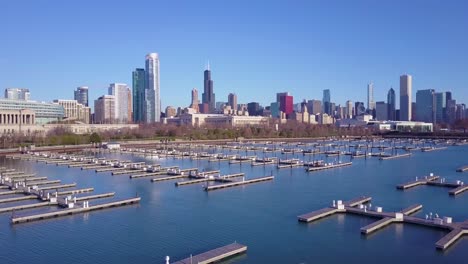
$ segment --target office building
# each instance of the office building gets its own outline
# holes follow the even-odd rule
[[[331,94],[329,89],[325,89],[324,91],[323,89],[323,101],[322,99],[323,106],[323,112],[329,115],[330,115],[332,111],[331,104]]]
[[[174,117],[177,116],[177,111],[174,107],[170,106],[167,106],[165,110],[165,114],[166,118],[170,117]]]
[[[412,76],[410,75],[404,75],[400,76],[400,120],[403,121],[411,121],[412,119]]]
[[[78,121],[87,124],[91,123],[90,122],[91,111],[90,107],[87,107],[81,104],[76,100],[68,100],[58,99],[53,101],[54,103],[59,105],[63,107],[64,111],[64,117],[62,117],[68,121]]]
[[[354,115],[354,111],[353,102],[349,100],[347,102],[346,100],[345,115],[344,113],[345,117],[345,118],[350,119],[352,119]]]
[[[33,111],[35,115],[34,120],[34,124],[40,125],[52,122],[56,122],[61,121],[64,117],[65,113],[63,107],[57,104],[40,102],[32,101],[8,99],[0,99],[0,111],[16,111],[29,110]]]
[[[213,88],[213,81],[211,78],[211,74],[210,65],[208,64],[206,69],[204,72],[204,91],[202,95],[202,103],[208,105],[209,111],[210,113],[214,113],[216,109],[215,100],[215,96]]]
[[[144,113],[145,105],[145,98],[146,76],[145,69],[137,68],[132,73],[132,100],[133,118],[132,118],[135,123],[141,123],[146,121]]]
[[[145,91],[144,118],[146,123],[160,122],[161,110],[160,85],[160,64],[159,57],[157,53],[151,53],[146,56],[145,61]]]
[[[392,120],[393,121],[397,120],[396,115],[396,99],[395,92],[393,88],[390,88],[390,89],[387,94],[387,99],[388,111],[388,115],[387,113],[388,120]]]
[[[416,93],[416,121],[431,123],[435,122],[436,118],[436,102],[435,91],[432,89],[428,89],[424,90],[418,90]]]
[[[190,103],[189,108],[191,108],[195,110],[195,112],[199,112],[199,106],[200,102],[198,98],[198,90],[195,88],[193,88],[191,92],[191,105]]]
[[[233,93],[230,93],[228,96],[228,105],[232,107],[230,108],[236,112],[237,110],[237,95]]]
[[[88,98],[89,100],[88,94],[89,90],[87,86],[80,86],[82,87],[77,87],[77,88],[74,92],[74,100],[78,101],[76,102],[86,107],[90,107],[89,106]]]
[[[293,111],[293,96],[289,95],[284,95],[280,97],[280,105],[279,107],[281,112],[282,112],[287,115],[291,114]]]
[[[260,106],[258,102],[252,102],[247,104],[247,109],[250,117],[251,116],[255,116],[260,115]]]
[[[357,116],[361,116],[366,114],[366,110],[365,106],[363,102],[355,102],[355,112],[354,114],[357,118]]]
[[[129,115],[129,109],[131,109],[131,102],[128,101],[130,91],[129,87],[125,84],[121,83],[111,83],[108,89],[108,94],[114,96],[114,118],[116,123],[127,123],[132,119]]]
[[[18,100],[22,100],[29,101],[30,99],[30,94],[29,89],[21,88],[6,88],[5,91],[5,99]]]
[[[372,111],[375,110],[376,105],[374,99],[374,85],[372,82],[368,84],[367,89],[367,105],[368,109]]]
[[[115,97],[112,95],[104,95],[95,100],[94,103],[94,122],[97,124],[111,124],[115,122]]]
[[[376,103],[376,120],[383,121],[389,120],[388,114],[390,112],[388,111],[389,105],[383,101],[381,101]]]

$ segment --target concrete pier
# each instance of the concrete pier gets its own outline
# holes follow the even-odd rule
[[[58,217],[82,213],[108,208],[123,206],[140,202],[141,198],[137,197],[138,198],[134,198],[101,204],[90,206],[86,208],[76,208],[60,210],[52,212],[45,213],[32,215],[28,216],[14,217],[11,218],[11,223],[13,224],[22,223]]]
[[[234,243],[229,245],[214,249],[203,253],[198,255],[192,256],[188,258],[172,263],[174,264],[205,264],[217,262],[224,260],[235,255],[243,253],[247,251],[247,246],[238,243]]]
[[[243,185],[266,181],[273,180],[274,178],[274,176],[266,176],[268,177],[257,178],[249,180],[241,181],[237,181],[229,183],[216,185],[209,186],[205,187],[205,191],[209,191],[221,189],[226,188]]]

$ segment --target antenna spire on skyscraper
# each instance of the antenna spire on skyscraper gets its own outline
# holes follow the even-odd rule
[[[207,61],[206,70],[210,71],[210,64],[209,60]]]

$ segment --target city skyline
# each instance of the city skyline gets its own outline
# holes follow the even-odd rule
[[[55,7],[66,12],[70,8],[88,12],[89,21],[82,24],[63,22],[61,13],[33,12],[48,7],[47,3],[42,6],[33,3],[29,6],[21,6],[21,23],[16,23],[0,31],[8,40],[1,54],[0,69],[4,74],[0,80],[0,88],[25,87],[42,96],[36,100],[51,101],[57,98],[72,98],[66,90],[83,85],[90,87],[90,98],[96,98],[105,93],[109,83],[131,83],[131,70],[141,66],[141,55],[156,50],[164,62],[164,66],[161,70],[161,88],[162,108],[168,105],[186,105],[191,87],[200,87],[199,72],[208,58],[213,62],[216,82],[216,93],[218,98],[226,98],[230,92],[238,93],[238,102],[247,102],[255,100],[264,105],[274,101],[274,93],[288,90],[298,99],[320,99],[323,88],[333,91],[333,101],[343,104],[348,100],[365,101],[365,87],[370,79],[374,81],[374,101],[385,100],[386,93],[390,87],[398,88],[398,76],[406,72],[414,76],[413,90],[433,89],[453,92],[460,101],[468,102],[466,71],[466,54],[462,48],[468,44],[466,38],[458,34],[467,20],[462,14],[464,3],[437,4],[429,3],[420,11],[418,3],[408,3],[406,11],[397,8],[398,4],[374,4],[355,2],[331,9],[324,3],[303,3],[295,7],[288,5],[266,6],[255,3],[245,18],[247,25],[257,20],[258,11],[261,7],[265,12],[260,16],[268,26],[259,24],[251,28],[234,22],[232,16],[227,16],[229,7],[239,8],[239,4],[229,4],[225,7],[216,3],[209,5],[215,12],[205,18],[194,14],[197,19],[174,21],[163,13],[160,19],[172,26],[169,31],[154,25],[157,34],[142,41],[136,34],[147,29],[144,17],[138,32],[128,30],[134,25],[127,19],[114,23],[104,35],[102,26],[93,30],[93,26],[106,20],[107,15],[94,11],[85,4],[79,7],[59,4]],[[268,25],[276,22],[273,18],[284,10],[296,14],[297,18],[290,18],[273,32]],[[73,36],[66,32],[59,45],[54,43],[54,31],[71,25]],[[435,10],[443,12],[441,17],[421,24],[414,21]],[[116,46],[109,45],[108,38],[121,37],[123,33],[130,40],[128,44],[122,43]],[[20,8],[18,4],[8,2],[6,15],[0,19],[10,22],[9,15]],[[450,49],[439,49],[440,39],[451,39]],[[223,26],[231,30],[230,37],[217,31]],[[344,15],[337,22],[330,22],[325,17]],[[388,9],[376,22],[368,23],[369,19],[379,14]],[[362,25],[362,31],[351,35],[347,31]],[[92,45],[82,41],[77,45],[74,40],[80,38],[93,40]],[[276,35],[288,38],[288,42],[273,41]],[[379,40],[378,45],[364,43],[371,37]],[[386,19],[397,15],[405,18],[402,22]],[[193,6],[189,5],[180,9],[183,14],[188,13]],[[117,10],[128,8],[127,3],[110,8]],[[32,29],[25,27],[31,19],[36,21]],[[279,59],[286,67],[273,67]],[[162,8],[172,10],[175,6],[166,3]],[[29,44],[29,37],[39,40],[37,44]],[[371,14],[370,18],[360,19],[361,13]],[[39,26],[40,38],[33,31],[35,26]],[[198,33],[198,42],[184,41],[193,38]],[[57,76],[55,68],[67,69]],[[244,42],[245,36],[251,36],[253,41]],[[28,71],[28,78],[22,78],[23,71]],[[182,38],[170,38],[175,34],[182,34]],[[450,19],[443,19],[445,13],[450,13]],[[353,12],[348,12],[352,5],[357,5]],[[258,36],[251,34],[259,31],[264,33]],[[438,26],[442,20],[447,28]],[[311,26],[320,24],[324,30]],[[407,13],[413,14],[414,18],[408,19]],[[219,23],[212,23],[213,18],[219,19]],[[30,63],[24,64],[26,54]],[[292,33],[285,28],[296,28]],[[123,32],[116,33],[123,25]],[[345,46],[333,44],[344,42]],[[189,34],[187,28],[195,30]],[[296,43],[294,50],[290,43]],[[314,38],[305,36],[313,34]],[[342,24],[346,20],[349,25]],[[73,53],[65,51],[73,49]]]

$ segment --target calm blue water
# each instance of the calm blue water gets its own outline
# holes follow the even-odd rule
[[[348,263],[391,263],[416,261],[420,263],[463,263],[467,257],[468,240],[462,239],[446,252],[435,250],[435,243],[446,233],[440,230],[401,224],[392,225],[367,237],[360,235],[360,228],[376,220],[356,216],[336,215],[310,224],[298,223],[296,216],[331,205],[333,199],[347,200],[363,195],[373,196],[372,205],[383,206],[385,211],[395,211],[416,203],[424,204],[421,216],[431,212],[451,216],[457,221],[468,219],[468,192],[455,198],[448,195],[448,188],[422,186],[406,191],[395,190],[396,185],[433,172],[452,181],[459,179],[468,182],[468,174],[454,172],[457,167],[468,164],[468,146],[458,147],[450,147],[446,150],[423,153],[418,151],[409,158],[381,161],[376,158],[356,159],[351,167],[312,173],[305,173],[303,168],[286,169],[278,170],[272,166],[263,167],[202,161],[164,159],[158,160],[124,154],[101,154],[104,156],[165,165],[178,165],[182,168],[198,167],[206,169],[219,169],[225,174],[242,171],[250,178],[265,176],[272,173],[276,176],[274,181],[208,192],[202,191],[202,184],[174,187],[174,181],[151,183],[149,178],[129,179],[127,175],[113,176],[109,173],[99,173],[34,162],[0,159],[0,166],[9,166],[68,183],[77,182],[78,188],[95,187],[94,194],[116,191],[116,199],[140,195],[143,201],[138,205],[98,211],[87,214],[16,225],[9,225],[10,213],[0,214],[0,263],[163,263],[166,255],[176,260],[236,241],[248,245],[248,254],[232,259],[227,263],[340,263],[344,261]],[[53,209],[43,208],[20,212],[29,213]],[[299,155],[307,161],[313,157]],[[1,208],[13,204],[0,204]],[[34,201],[27,201],[14,204],[30,203]]]

